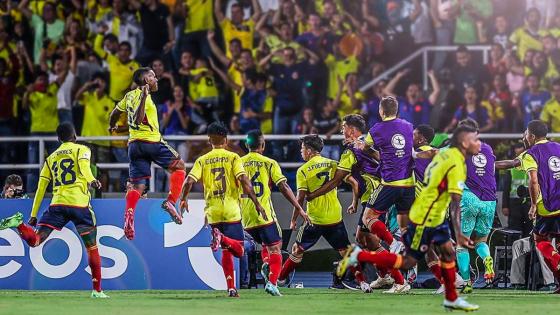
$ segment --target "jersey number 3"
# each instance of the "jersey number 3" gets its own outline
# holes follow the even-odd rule
[[[216,174],[215,181],[221,181],[221,189],[218,189],[213,191],[213,195],[216,196],[222,195],[225,193],[226,189],[226,185],[225,170],[222,166],[218,168],[212,168],[211,171],[214,174]]]
[[[52,168],[54,175],[54,186],[67,185],[73,184],[76,180],[76,174],[73,169],[75,165],[73,159],[64,159],[59,162],[61,163],[54,162]]]

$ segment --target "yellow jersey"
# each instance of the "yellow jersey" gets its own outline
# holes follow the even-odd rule
[[[85,137],[92,136],[110,136],[110,133],[108,129],[110,113],[114,106],[115,102],[104,93],[100,98],[95,91],[84,93],[81,98],[81,102],[84,106],[84,117],[82,126],[81,135]],[[93,144],[110,147],[110,141],[103,140],[91,141]]]
[[[339,86],[338,81],[338,77],[345,81],[346,77],[349,73],[356,73],[358,70],[359,62],[355,56],[351,56],[341,60],[336,60],[335,56],[331,54],[328,54],[324,61],[329,71],[327,94],[328,97],[334,99],[337,94]]]
[[[253,40],[255,28],[255,22],[251,19],[244,20],[240,25],[233,24],[231,20],[226,17],[220,24],[223,34],[225,44],[226,54],[228,58],[232,58],[231,53],[229,47],[230,41],[235,38],[240,39],[242,48],[253,50]]]
[[[202,181],[204,189],[204,197],[206,204],[205,211],[209,224],[232,222],[237,222],[241,221],[240,199],[242,191],[238,182],[238,178],[246,173],[243,167],[242,161],[238,154],[222,149],[213,149],[213,150],[199,157],[195,162],[188,176],[197,181]]]
[[[519,27],[510,35],[509,40],[513,44],[517,45],[517,49],[518,57],[523,60],[526,52],[530,49],[541,51],[543,50],[543,45],[541,41],[541,37],[546,34],[541,29],[536,36],[532,34],[524,27]]]
[[[117,104],[117,109],[127,114],[130,138],[129,136],[129,142],[137,140],[148,142],[160,142],[162,139],[159,129],[159,125],[156,105],[152,100],[151,95],[147,95],[145,102],[145,116],[143,120],[140,124],[136,124],[134,116],[137,109],[139,107],[142,95],[142,90],[138,88],[127,93],[123,99]]]
[[[200,79],[196,83],[194,79],[190,81],[189,85],[193,85],[195,90],[194,95],[195,95],[194,100],[218,97],[219,94],[214,77],[210,74],[208,68],[197,68],[190,71],[191,76],[196,76],[201,75]]]
[[[89,206],[91,196],[87,185],[96,179],[92,174],[90,166],[91,153],[89,147],[71,142],[64,143],[47,158],[40,173],[39,191],[44,191],[50,182],[52,182],[53,194],[51,205],[60,205],[74,207],[85,207]],[[33,205],[32,216],[36,217],[38,211],[44,194],[37,193]]]
[[[215,29],[214,18],[213,4],[214,0],[183,0],[185,6],[187,10],[187,16],[185,20],[185,26],[183,32],[188,33],[199,31]]]
[[[360,202],[363,204],[369,200],[373,192],[381,183],[380,179],[373,175],[366,172],[371,170],[361,169],[360,176],[362,178],[355,178],[358,182],[362,191]],[[359,163],[356,156],[352,150],[347,149],[341,154],[337,168],[344,171],[348,172],[347,177],[352,175],[352,168]]]
[[[241,199],[242,221],[244,228],[248,229],[270,224],[276,221],[276,216],[272,202],[270,184],[277,185],[283,181],[286,181],[286,177],[282,173],[279,163],[274,160],[255,152],[250,152],[241,158],[245,170],[250,179],[256,196],[262,206],[265,210],[268,220],[264,220],[258,213],[254,204],[250,199],[246,197]]]
[[[550,127],[550,131],[555,133],[560,132],[560,102],[553,97],[548,101],[546,102],[544,106],[540,115],[540,119],[544,122]]]
[[[297,190],[305,191],[310,193],[318,189],[332,178],[337,168],[337,162],[319,155],[316,155],[299,168],[296,175]],[[312,224],[323,225],[331,225],[336,224],[342,221],[342,207],[337,196],[337,189],[334,189],[323,195],[318,197],[307,203],[307,213]]]
[[[451,193],[461,195],[465,186],[466,174],[466,169],[465,158],[458,148],[450,148],[437,154],[427,168],[425,172],[424,179],[425,185],[420,194],[415,200],[411,208],[409,215],[411,222],[417,225],[429,227],[436,227],[440,225],[444,222],[451,199]]]
[[[30,132],[55,132],[59,123],[57,105],[57,94],[58,88],[57,84],[53,83],[47,87],[46,93],[36,91],[31,93],[28,98],[30,114],[31,114],[31,125]]]

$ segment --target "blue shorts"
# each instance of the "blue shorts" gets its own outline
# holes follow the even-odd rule
[[[164,141],[154,143],[150,142],[137,141],[133,141],[128,144],[128,154],[130,162],[129,173],[131,183],[138,184],[147,184],[147,179],[151,177],[151,163],[153,162],[164,169],[167,169],[179,160],[180,158],[178,153]]]
[[[45,226],[56,230],[60,230],[71,221],[79,232],[90,229],[96,226],[96,220],[95,215],[91,207],[77,207],[58,205],[53,205],[46,210],[41,217],[38,224],[40,226]]]
[[[210,224],[211,228],[216,228],[225,236],[232,239],[240,241],[244,241],[244,235],[243,228],[241,222],[237,221],[239,222],[230,222],[222,223]]]
[[[376,188],[368,202],[368,207],[373,209],[376,213],[386,213],[393,205],[396,206],[397,213],[402,214],[407,214],[409,211],[415,199],[415,187],[401,187],[384,185],[382,184]]]
[[[322,235],[328,243],[336,250],[345,250],[350,244],[347,232],[343,221],[332,225],[313,225],[305,224],[301,226],[296,239],[296,242],[301,249],[307,250],[317,243]]]
[[[252,228],[246,229],[247,233],[249,233],[256,243],[266,246],[272,246],[278,244],[282,242],[282,238],[280,228],[276,222],[269,223],[270,224]]]
[[[545,217],[541,216],[537,216],[534,228],[533,229],[533,233],[538,235],[545,236],[560,236],[560,216]]]
[[[406,248],[405,254],[413,257],[419,261],[423,259],[431,244],[441,245],[451,240],[449,225],[447,219],[442,224],[436,227],[428,227],[409,223],[408,228],[403,237],[403,243],[405,244]]]
[[[487,236],[490,232],[493,224],[496,208],[496,201],[482,201],[473,193],[469,190],[464,190],[461,200],[461,228],[464,235],[470,237],[473,231],[475,232],[478,237]]]

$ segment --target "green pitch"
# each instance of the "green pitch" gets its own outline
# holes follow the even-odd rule
[[[179,314],[227,315],[232,314],[313,314],[397,314],[401,315],[434,314],[445,314],[440,304],[443,296],[435,296],[426,290],[417,290],[405,296],[399,295],[385,295],[378,291],[371,294],[345,290],[313,289],[282,289],[284,297],[270,297],[260,290],[240,290],[241,297],[237,299],[226,298],[224,291],[113,291],[107,292],[112,298],[108,300],[93,300],[89,298],[90,292],[84,291],[0,291],[0,314],[29,314],[52,315],[70,314],[89,315],[109,315],[120,314],[127,315],[160,314],[166,315]],[[469,301],[481,305],[478,314],[557,314],[560,307],[560,296],[542,293],[536,293],[525,291],[479,290],[468,297]]]

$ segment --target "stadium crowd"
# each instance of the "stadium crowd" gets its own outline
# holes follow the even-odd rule
[[[164,135],[204,134],[209,123],[219,120],[228,122],[232,134],[243,134],[258,127],[266,134],[334,134],[340,131],[340,118],[350,113],[360,113],[367,117],[369,126],[380,120],[378,112],[380,97],[390,94],[399,95],[399,116],[417,125],[430,123],[438,132],[451,131],[460,120],[470,117],[478,122],[482,132],[522,132],[530,120],[540,118],[549,125],[551,132],[560,132],[560,50],[560,16],[555,0],[366,0],[354,1],[330,0],[164,0],[41,1],[37,0],[2,1],[0,7],[0,136],[29,135],[52,136],[60,122],[72,122],[81,136],[108,136],[109,113],[132,86],[132,73],[141,66],[151,66],[157,76],[159,88],[152,96],[159,109],[160,126]],[[415,64],[365,91],[358,90],[362,86],[423,45],[461,45],[454,53],[437,52],[430,55],[430,91],[422,91],[420,64]],[[95,162],[127,162],[126,141],[90,141]],[[16,161],[38,162],[38,143],[1,144],[0,164]],[[204,142],[171,141],[184,160],[192,161],[209,146]],[[279,161],[293,161],[299,147],[294,143],[277,141],[267,153]],[[491,45],[488,64],[467,46],[477,44]],[[326,141],[324,155],[338,160],[340,150],[338,141]],[[126,171],[103,174],[124,186]],[[37,184],[37,171],[27,175],[26,186],[32,192]],[[127,135],[128,129],[124,114],[114,135]],[[103,186],[120,192],[125,188],[116,184]],[[56,143],[47,143],[47,151],[52,152]],[[243,150],[234,142],[232,150]]]

